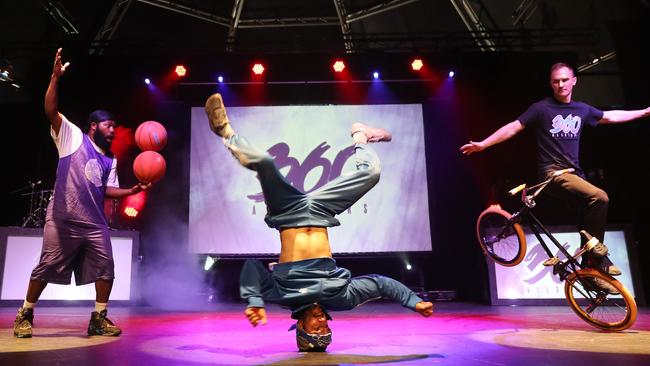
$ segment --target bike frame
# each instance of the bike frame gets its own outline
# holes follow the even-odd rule
[[[536,204],[535,199],[542,191],[556,176],[553,176],[545,181],[529,188],[524,186],[522,190],[521,200],[524,205],[522,208],[511,216],[510,221],[514,223],[521,223],[529,227],[542,246],[547,255],[551,259],[556,257],[551,251],[540,233],[544,233],[555,246],[564,256],[566,260],[555,263],[553,273],[559,275],[562,280],[565,280],[568,274],[584,267],[575,259],[579,254],[575,257],[568,252],[562,245],[532,212]],[[512,195],[516,194],[517,187],[511,191]],[[533,190],[532,194],[528,193]],[[566,269],[571,266],[570,270]]]

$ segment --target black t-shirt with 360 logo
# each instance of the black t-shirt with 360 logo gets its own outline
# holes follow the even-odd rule
[[[581,133],[584,126],[595,126],[603,116],[603,112],[585,103],[573,101],[569,103],[560,103],[552,97],[548,97],[531,105],[518,119],[526,128],[533,128],[537,144],[538,167],[541,173],[568,168],[574,168],[577,174],[584,178],[584,174],[579,164],[579,146]]]

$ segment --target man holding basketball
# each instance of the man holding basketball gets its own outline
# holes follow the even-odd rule
[[[348,209],[379,181],[380,169],[379,157],[367,144],[382,141],[391,141],[391,136],[387,131],[357,123],[352,124],[351,134],[354,143],[357,170],[340,176],[314,191],[306,194],[295,188],[281,175],[269,154],[255,149],[242,137],[235,133],[229,122],[221,95],[215,94],[208,98],[205,108],[212,131],[223,139],[223,143],[243,166],[258,173],[267,209],[265,220],[268,226],[279,230],[281,242],[280,256],[271,273],[259,261],[247,260],[240,275],[240,296],[249,303],[244,313],[253,326],[266,323],[267,317],[263,301],[273,302],[290,308],[297,322],[291,329],[296,329],[296,340],[300,351],[324,351],[331,341],[331,331],[327,323],[331,318],[328,310],[348,310],[369,301],[384,297],[396,301],[426,317],[433,313],[433,304],[424,301],[400,282],[380,275],[370,275],[352,278],[349,270],[337,267],[332,255],[327,228],[340,225],[334,216]]]
[[[44,111],[51,124],[51,135],[57,147],[59,158],[53,198],[48,205],[44,230],[43,245],[40,261],[32,272],[24,304],[19,310],[14,325],[14,337],[27,338],[32,336],[33,313],[35,304],[48,283],[69,284],[73,270],[77,286],[95,282],[96,296],[95,309],[92,313],[87,332],[91,335],[118,336],[122,331],[107,318],[107,304],[114,280],[114,266],[109,231],[103,208],[105,198],[121,198],[149,188],[151,184],[138,184],[128,189],[120,189],[115,167],[117,163],[110,150],[116,123],[109,112],[102,110],[93,111],[88,118],[87,133],[83,132],[58,111],[58,82],[70,64],[61,62],[61,49],[57,49],[53,70],[45,98]]]

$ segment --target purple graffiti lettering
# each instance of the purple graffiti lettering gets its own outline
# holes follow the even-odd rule
[[[323,186],[328,180],[332,164],[326,158],[322,157],[322,154],[329,150],[330,146],[325,143],[327,142],[322,142],[308,155],[301,165],[300,164],[292,168],[288,173],[286,178],[296,188],[303,192],[308,193]],[[311,171],[319,167],[322,168],[321,176],[315,185],[311,189],[307,191],[304,186],[307,174]]]
[[[290,148],[288,144],[284,143],[278,143],[267,150],[274,159],[274,162],[278,170],[289,167],[288,171],[285,178],[290,184],[302,192],[309,193],[323,186],[327,183],[339,177],[342,173],[343,168],[347,161],[354,153],[354,146],[347,147],[339,152],[332,163],[326,158],[322,156],[330,147],[326,142],[322,142],[313,150],[312,150],[301,164],[296,158],[290,156]],[[305,189],[305,179],[311,170],[321,168],[321,174],[316,184],[307,191]],[[262,202],[264,198],[262,191],[246,197],[255,202]]]
[[[332,165],[329,176],[329,182],[340,176],[343,168],[348,159],[355,153],[355,146],[349,146],[339,152],[335,158],[334,162]]]
[[[538,267],[542,262],[548,258],[541,244],[538,243],[532,247],[524,260],[529,261],[527,266],[531,271]],[[529,284],[534,284],[538,282],[547,275],[549,275],[553,281],[557,284],[561,283],[559,277],[553,275],[552,271],[554,267],[541,267],[541,270],[534,274],[530,277],[523,281]],[[569,247],[568,244],[564,244],[563,247],[568,250]],[[561,252],[558,250],[554,255],[559,256]]]

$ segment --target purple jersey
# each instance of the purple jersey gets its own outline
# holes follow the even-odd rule
[[[71,154],[60,158],[58,162],[53,198],[48,205],[46,221],[55,220],[59,222],[71,222],[85,226],[96,227],[106,227],[107,223],[104,213],[104,201],[106,186],[113,161],[112,156],[107,156],[97,151],[88,135],[83,134],[83,139],[79,148]]]

